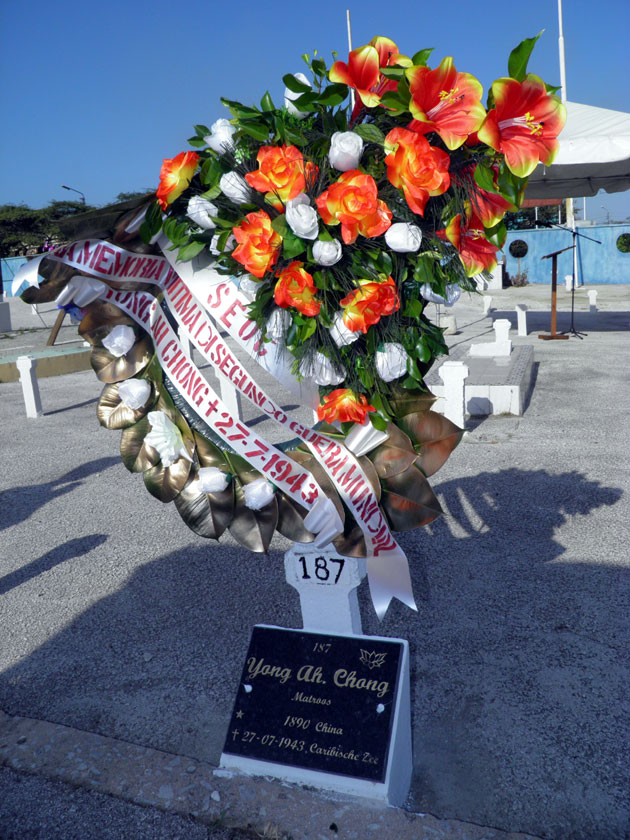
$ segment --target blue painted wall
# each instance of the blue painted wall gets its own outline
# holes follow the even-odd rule
[[[10,296],[13,279],[18,269],[27,261],[27,257],[9,257],[0,259],[0,268],[2,276],[2,282],[3,292],[5,296]]]
[[[593,226],[577,227],[578,232],[602,242],[601,246],[587,239],[578,238],[578,272],[580,284],[587,285],[630,283],[630,253],[621,253],[616,246],[617,238],[624,233],[630,234],[630,224],[614,224]],[[509,254],[509,244],[518,239],[525,241],[528,246],[528,254],[520,260],[521,271],[527,270],[529,283],[551,283],[551,259],[540,261],[545,255],[572,245],[572,236],[570,232],[558,229],[508,230],[504,253],[507,271],[512,275],[518,272],[518,260]],[[558,283],[564,283],[565,275],[572,274],[573,252],[568,251],[558,256]]]

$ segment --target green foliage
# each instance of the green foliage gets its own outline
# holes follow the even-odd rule
[[[527,74],[527,68],[530,56],[537,41],[542,34],[544,30],[542,30],[533,38],[524,39],[511,53],[508,60],[508,75],[520,82],[524,80]]]

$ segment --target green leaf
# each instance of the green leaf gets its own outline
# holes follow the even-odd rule
[[[385,140],[385,136],[381,130],[374,124],[364,123],[355,126],[353,130],[357,134],[365,141],[374,143],[382,146]]]
[[[552,94],[556,94],[557,92],[561,90],[561,86],[559,84],[558,86],[546,83],[545,85],[546,91],[547,93]]]
[[[416,347],[416,353],[417,357],[420,361],[425,363],[430,361],[432,355],[428,340],[423,336],[420,340]],[[419,370],[417,375],[409,369],[409,373],[416,379],[422,379],[419,375]],[[417,364],[415,364],[415,371],[417,371]]]
[[[381,74],[387,78],[397,80],[403,79],[405,73],[405,69],[401,67],[397,67],[386,67],[380,68]]]
[[[194,241],[179,249],[178,259],[183,261],[192,259],[196,256],[205,248],[205,243]]]
[[[370,421],[373,427],[380,431],[385,431],[388,425],[388,421],[379,414],[371,411],[368,415]],[[416,384],[414,380],[414,387],[417,387],[417,382]]]
[[[292,92],[301,93],[308,92],[312,89],[310,85],[299,80],[292,74],[288,74],[283,76],[282,80],[287,88]]]
[[[306,243],[290,231],[283,236],[283,257],[288,260],[292,259],[296,256],[304,252],[306,248]]]
[[[426,66],[428,59],[435,48],[426,48],[417,52],[413,55],[412,60],[413,65],[418,66]]]
[[[205,141],[201,138],[197,136],[189,138],[187,142],[191,146],[198,148],[202,148],[207,145]]]
[[[200,124],[192,126],[194,129],[197,135],[202,138],[212,133],[207,126]]]
[[[310,91],[310,92],[301,94],[297,99],[293,100],[293,105],[302,111],[308,110],[318,101],[319,95],[316,91]]]
[[[496,188],[494,185],[494,173],[492,169],[479,163],[475,168],[474,179],[477,185],[482,189],[489,192],[495,192]]]
[[[307,318],[304,326],[300,328],[299,332],[299,336],[301,343],[306,342],[315,332],[317,328],[317,320],[314,318]]]
[[[321,59],[314,59],[311,65],[311,68],[314,74],[320,76],[325,76],[327,71],[325,62]]]
[[[418,318],[421,316],[423,309],[422,303],[418,300],[408,300],[404,308],[403,315],[412,318]]]
[[[263,112],[267,112],[274,111],[275,107],[270,95],[268,91],[267,91],[261,100],[261,108]]]
[[[219,163],[215,158],[208,158],[203,164],[200,171],[200,179],[203,185],[214,186],[220,179],[223,173],[223,169]]]
[[[538,35],[532,38],[524,39],[510,54],[508,61],[508,75],[520,82],[524,80],[527,74],[527,67],[530,56],[537,41],[545,30],[541,30]]]
[[[289,227],[284,214],[282,214],[273,219],[271,223],[272,229],[282,237],[284,238],[286,235],[292,233]]]
[[[269,134],[269,127],[263,122],[242,119],[239,123],[240,133],[245,134],[259,141],[264,141],[268,140]]]
[[[242,104],[238,102],[226,99],[222,97],[221,102],[230,109],[234,116],[240,119],[243,118],[251,118],[260,116],[260,112],[259,110]]]
[[[201,194],[201,197],[211,201],[215,198],[219,196],[222,192],[220,187],[217,183],[216,185],[208,189],[208,190]]]
[[[507,232],[504,222],[500,222],[492,228],[485,229],[485,238],[498,248],[502,248],[506,238]]]
[[[324,106],[333,107],[340,104],[345,100],[348,94],[348,87],[343,84],[333,84],[328,86],[327,86],[317,98],[317,103]]]
[[[397,92],[391,91],[387,91],[381,98],[381,104],[389,109],[402,113],[407,110],[408,102],[403,101],[400,97]]]

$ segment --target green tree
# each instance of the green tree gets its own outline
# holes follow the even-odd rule
[[[0,256],[4,257],[13,255],[24,249],[38,248],[44,244],[46,240],[58,240],[63,238],[57,224],[58,220],[68,216],[86,212],[95,208],[82,202],[61,200],[62,201],[52,201],[44,208],[34,209],[24,204],[8,204],[0,205]]]

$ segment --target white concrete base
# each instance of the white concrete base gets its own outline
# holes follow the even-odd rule
[[[12,328],[11,323],[11,319],[10,304],[6,301],[0,301],[0,332],[9,332]]]
[[[498,319],[492,323],[495,333],[495,340],[492,342],[486,342],[471,345],[469,351],[470,357],[484,357],[509,356],[512,349],[512,343],[509,336],[511,325],[509,319]]]
[[[220,767],[235,770],[249,776],[268,776],[303,785],[307,785],[331,791],[383,801],[393,806],[402,806],[408,795],[413,769],[410,699],[409,656],[408,642],[404,639],[366,636],[360,636],[368,643],[375,640],[400,643],[402,647],[400,673],[390,743],[386,763],[385,782],[377,782],[338,774],[319,771],[225,753],[221,754]],[[333,634],[341,636],[354,634]]]
[[[457,348],[450,353],[449,360],[464,359],[469,370],[464,389],[464,398],[467,415],[488,415],[509,414],[521,417],[532,384],[534,352],[530,345],[523,345],[514,348],[510,356],[501,358],[473,358],[466,355],[466,348]],[[441,382],[438,369],[429,373],[425,380],[430,391],[438,397],[432,409],[444,415],[446,406],[444,387]]]

